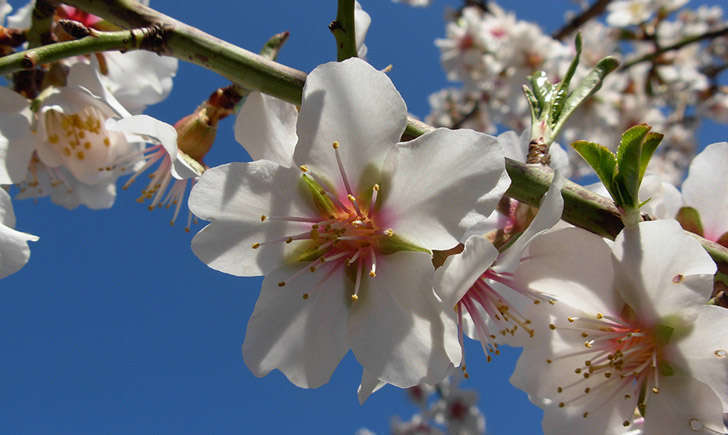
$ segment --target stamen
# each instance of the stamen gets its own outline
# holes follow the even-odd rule
[[[339,143],[340,142],[336,141],[332,143],[334,149],[338,167],[344,184],[348,195],[353,195],[353,192],[350,186],[347,175],[342,162],[339,151]]]
[[[370,270],[369,275],[372,278],[376,277],[376,256],[372,246],[370,244],[369,249],[370,256],[371,262],[371,266]]]
[[[373,210],[376,205],[378,194],[380,187],[378,184],[374,184],[372,188],[372,193],[368,211],[367,212],[367,217],[371,217]]]

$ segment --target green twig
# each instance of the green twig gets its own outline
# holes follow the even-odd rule
[[[338,0],[337,16],[335,20],[330,23],[329,28],[336,40],[337,48],[337,60],[342,61],[349,58],[357,56],[357,51],[355,35],[355,23],[354,18],[355,0]]]
[[[155,37],[155,30],[151,27],[141,29],[127,30],[112,32],[102,32],[90,31],[90,35],[79,39],[40,46],[0,58],[0,75],[25,69],[31,69],[38,65],[58,61],[73,56],[88,54],[105,51],[116,50],[126,51],[144,48],[146,40]]]

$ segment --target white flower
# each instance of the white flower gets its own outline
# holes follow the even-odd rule
[[[0,185],[7,184],[13,184],[21,181],[25,178],[29,162],[34,149],[35,139],[31,131],[31,122],[32,116],[28,101],[20,95],[5,87],[0,87]]]
[[[4,88],[0,92],[4,95],[0,108],[4,112],[0,126],[0,182],[23,182],[23,196],[36,197],[51,194],[55,186],[64,185],[67,191],[77,187],[94,198],[75,197],[60,200],[66,207],[74,207],[80,203],[102,209],[102,204],[112,205],[115,192],[114,181],[122,174],[136,168],[143,158],[145,142],[152,142],[165,149],[172,156],[176,155],[176,131],[172,126],[145,115],[131,115],[102,85],[97,72],[89,64],[77,63],[70,68],[67,87],[49,90],[34,118],[30,111],[30,102]],[[36,161],[31,161],[32,151],[36,152]],[[97,194],[102,194],[105,198],[100,201]]]
[[[703,237],[713,241],[718,241],[728,230],[728,191],[725,187],[724,172],[728,164],[728,142],[720,142],[709,145],[693,159],[689,169],[688,175],[682,186],[682,192],[685,205],[695,208],[699,212],[703,230]]]
[[[448,390],[441,399],[434,403],[431,410],[434,421],[445,426],[449,435],[469,435],[484,434],[486,426],[484,417],[477,406],[478,395],[476,391],[453,388]]]
[[[415,7],[425,7],[430,5],[431,1],[432,0],[392,0],[397,3],[401,2],[409,5]]]
[[[0,0],[0,24],[1,26],[4,22],[5,18],[6,15],[12,11],[12,6],[5,1],[7,0]]]
[[[229,164],[207,170],[190,195],[190,209],[198,216],[212,222],[193,238],[192,247],[197,256],[214,269],[240,276],[266,275],[259,299],[249,323],[243,349],[244,360],[258,377],[278,367],[297,386],[315,387],[325,383],[349,347],[362,365],[373,377],[401,387],[416,385],[423,379],[443,378],[451,362],[459,363],[460,355],[451,310],[444,310],[432,291],[431,249],[450,249],[465,232],[460,222],[468,212],[491,213],[504,188],[492,191],[504,172],[501,153],[494,138],[469,131],[437,130],[408,143],[397,144],[406,124],[406,106],[389,79],[358,58],[319,66],[308,76],[297,126],[298,140],[290,167],[264,159],[246,164]]]
[[[357,52],[357,56],[361,58],[365,58],[368,51],[367,47],[364,42],[368,29],[371,23],[371,16],[364,10],[359,2],[355,1],[354,19],[355,21],[355,36]]]
[[[608,24],[615,27],[624,27],[639,24],[649,19],[653,12],[654,0],[619,0],[609,4],[607,8],[609,12],[607,19]]]
[[[26,264],[30,256],[30,250],[27,243],[29,241],[37,241],[38,237],[33,235],[17,231],[13,229],[15,225],[15,217],[10,197],[4,188],[0,187],[0,279],[16,272]]]
[[[135,114],[143,112],[148,105],[155,104],[165,99],[171,91],[178,66],[178,59],[167,56],[160,56],[152,52],[141,50],[137,50],[125,53],[115,52],[104,52],[107,73],[100,75],[102,83],[127,110]]]
[[[559,221],[563,208],[561,190],[564,180],[557,171],[549,189],[543,198],[539,210],[531,223],[503,253],[499,253],[495,246],[482,235],[482,226],[469,230],[470,236],[465,241],[462,254],[449,256],[441,268],[435,272],[435,291],[446,305],[457,307],[459,331],[479,340],[489,362],[492,354],[498,354],[498,343],[505,339],[510,344],[521,345],[522,339],[535,336],[531,321],[518,306],[524,305],[538,305],[542,302],[550,302],[550,297],[542,292],[531,291],[513,280],[513,272],[519,264],[522,254],[533,238],[552,227]],[[513,338],[520,329],[526,337]]]
[[[723,423],[723,413],[728,402],[728,338],[722,332],[728,325],[728,312],[719,307],[705,305],[712,292],[715,264],[696,240],[684,233],[674,220],[641,222],[636,228],[620,233],[613,244],[583,230],[572,228],[547,233],[531,243],[530,252],[516,273],[516,279],[535,291],[547,292],[558,299],[547,330],[545,324],[533,326],[549,331],[548,340],[538,341],[525,348],[510,382],[528,393],[533,402],[544,408],[544,431],[547,435],[564,433],[591,434],[596,427],[604,434],[625,434],[644,417],[643,434],[728,433]]]

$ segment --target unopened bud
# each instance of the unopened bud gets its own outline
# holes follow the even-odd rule
[[[217,131],[217,120],[214,121],[208,116],[207,105],[203,104],[191,114],[184,117],[175,124],[175,128],[178,134],[177,139],[178,148],[183,152],[202,164],[203,158],[211,148],[214,142]]]

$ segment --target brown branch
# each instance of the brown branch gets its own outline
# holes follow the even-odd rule
[[[574,17],[562,27],[552,34],[552,38],[559,40],[562,40],[578,29],[589,20],[602,14],[611,0],[597,0],[588,8],[583,11],[578,15]]]
[[[678,50],[688,45],[705,40],[713,39],[722,36],[728,35],[728,26],[701,34],[687,37],[676,43],[659,48],[652,52],[635,58],[626,62],[621,66],[620,70],[624,71],[637,64],[648,61],[654,61],[661,55],[668,52]]]

